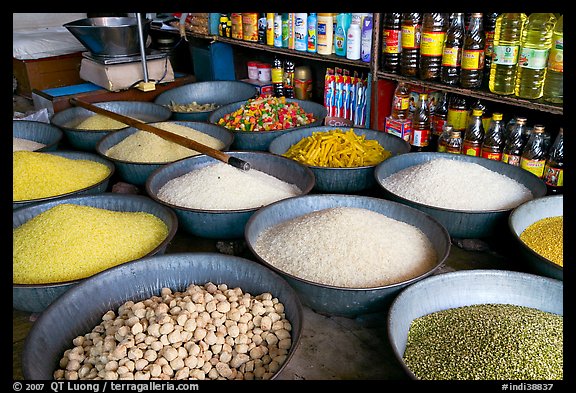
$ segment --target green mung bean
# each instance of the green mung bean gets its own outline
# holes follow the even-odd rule
[[[555,380],[563,378],[563,316],[528,307],[506,304],[480,304],[449,309],[429,314],[415,319],[410,326],[406,347],[403,358],[407,366],[419,379],[428,380]]]

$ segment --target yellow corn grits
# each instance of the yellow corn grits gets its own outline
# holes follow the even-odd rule
[[[116,130],[128,127],[128,125],[124,123],[119,121],[100,114],[96,114],[87,118],[74,127],[69,128],[75,128],[79,130]]]
[[[20,201],[51,197],[69,193],[95,185],[105,179],[110,173],[110,169],[105,165],[99,162],[83,159],[73,159],[43,152],[17,151],[13,153],[13,201]]]
[[[168,227],[161,219],[147,212],[121,212],[88,206],[69,204],[64,203],[44,211],[13,230],[13,284],[31,284],[54,283],[85,278],[116,265],[143,257],[157,247],[168,236]]]
[[[563,215],[541,219],[528,226],[520,235],[520,239],[531,249],[543,257],[558,265],[563,267]]]
[[[334,129],[324,132],[313,132],[311,136],[306,137],[290,147],[283,155],[306,165],[313,166],[337,168],[346,168],[376,165],[388,158],[393,154],[385,149],[375,140],[367,140],[365,135],[357,135],[352,128],[345,132],[340,129]]]

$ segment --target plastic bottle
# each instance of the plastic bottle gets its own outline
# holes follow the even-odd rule
[[[294,98],[294,81],[295,65],[292,60],[287,59],[284,63],[284,96],[287,98]]]
[[[526,126],[527,119],[524,117],[517,117],[513,126],[508,136],[503,150],[502,161],[511,165],[520,166],[520,160],[524,144],[522,139],[522,135]]]
[[[468,28],[465,34],[462,56],[461,65],[460,86],[469,89],[476,89],[482,87],[485,50],[485,35],[483,27],[483,13],[472,13]],[[466,138],[463,139],[465,144]]]
[[[294,22],[294,49],[298,51],[307,52],[308,40],[307,15],[308,13],[295,13]]]
[[[400,72],[402,76],[414,77],[418,76],[419,61],[420,55],[421,31],[422,17],[422,13],[402,13],[401,30],[401,45]]]
[[[449,18],[448,14],[444,13],[424,13],[422,19],[422,26],[420,50],[419,79],[432,81],[440,79],[443,49],[447,31]]]
[[[464,23],[464,13],[452,13],[450,17],[450,24],[447,30],[446,39],[443,48],[440,77],[441,82],[445,84],[455,86],[459,84],[461,65],[462,50],[464,41],[465,30]]]
[[[373,24],[373,19],[372,15],[368,15],[363,18],[362,22],[361,37],[361,52],[360,59],[364,62],[370,63],[371,58],[372,46]]]
[[[273,13],[266,13],[266,44],[270,46],[274,46],[274,18],[275,14]]]
[[[437,149],[438,142],[448,118],[448,96],[446,92],[443,92],[440,97],[439,101],[434,108],[433,112],[431,114],[431,140],[430,144],[433,151]]]
[[[498,112],[493,113],[491,122],[483,142],[481,152],[481,157],[493,160],[500,161],[502,160],[502,155],[504,144],[503,133],[504,126],[502,121],[503,117],[503,113]]]
[[[542,125],[534,125],[532,132],[528,141],[522,152],[520,162],[520,167],[534,174],[539,178],[542,178],[547,157],[547,152],[544,134],[546,128]]]
[[[463,138],[463,154],[479,157],[481,154],[481,149],[485,133],[482,122],[482,109],[474,108],[469,123]]]
[[[527,18],[524,13],[503,13],[498,16],[496,23],[493,47],[493,51],[492,62],[490,70],[488,88],[493,93],[503,95],[509,95],[514,93],[517,67],[520,49],[521,38]]]
[[[278,57],[274,57],[273,67],[271,71],[271,78],[273,86],[275,96],[280,97],[284,96],[284,70],[282,61]]]
[[[323,55],[329,55],[332,53],[333,39],[333,22],[331,13],[317,13],[317,53]]]
[[[394,93],[391,111],[391,117],[399,120],[408,119],[409,109],[409,101],[410,91],[408,86],[405,82],[399,81],[394,92]]]
[[[545,165],[544,172],[542,177],[546,184],[548,189],[547,193],[548,195],[561,194],[563,193],[563,169],[564,165],[563,144],[563,128],[560,128],[555,140],[548,153],[548,157]]]
[[[274,46],[277,47],[282,47],[282,17],[280,14],[276,13],[274,17]]]
[[[282,48],[289,48],[290,34],[290,26],[289,24],[290,20],[289,13],[283,13],[281,14],[282,28]]]
[[[355,23],[353,23],[349,26],[347,37],[346,58],[350,60],[359,60],[361,53],[361,26]]]
[[[554,30],[552,38],[552,46],[549,55],[546,76],[543,91],[543,97],[544,101],[556,104],[563,104],[563,15],[561,15],[557,21]]]
[[[462,131],[463,133],[466,129],[468,120],[468,114],[467,101],[465,97],[461,95],[454,94],[449,98],[449,103],[447,121],[449,123],[454,127],[454,130]]]
[[[410,137],[411,151],[414,152],[430,151],[430,117],[428,105],[428,94],[424,93],[420,94],[417,106],[412,118],[412,133]]]
[[[401,34],[401,13],[384,13],[383,18],[382,47],[382,58],[381,63],[382,71],[396,74],[400,73]]]
[[[299,66],[295,68],[294,75],[294,95],[296,99],[305,100],[310,100],[312,97],[312,75],[311,70],[309,66]]]
[[[352,17],[352,13],[339,13],[336,17],[337,22],[336,29],[334,33],[335,54],[342,57],[346,56],[346,49],[347,35],[348,29],[351,23]]]
[[[493,44],[495,32],[495,27],[497,18],[500,13],[485,13],[484,16],[483,24],[485,35],[485,56],[484,71],[483,82],[486,86],[488,84],[490,71],[492,60]]]
[[[447,153],[454,154],[462,154],[463,148],[463,142],[461,134],[461,131],[453,130],[451,130],[448,140],[446,142],[446,148],[445,152]]]
[[[556,17],[551,13],[532,13],[528,18],[522,35],[515,87],[514,93],[516,97],[527,99],[537,99],[542,97],[544,82],[546,75],[548,57],[552,43],[552,35],[556,21]]]
[[[446,152],[448,140],[450,139],[451,133],[453,131],[453,127],[449,124],[445,124],[438,139],[436,149],[437,152]]]
[[[317,53],[317,13],[309,13],[307,22],[308,34],[308,39],[307,52],[312,53]]]

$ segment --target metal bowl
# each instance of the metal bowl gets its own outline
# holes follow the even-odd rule
[[[193,235],[206,238],[219,239],[242,239],[244,235],[244,228],[248,220],[259,208],[224,210],[211,210],[195,209],[178,206],[160,200],[157,195],[160,190],[168,181],[220,161],[205,155],[199,155],[180,160],[157,169],[150,175],[146,183],[146,192],[153,199],[175,210],[183,229]],[[260,171],[284,181],[296,185],[305,194],[309,193],[314,185],[314,175],[307,167],[287,158],[277,156],[267,152],[251,152],[229,151],[230,156],[239,158],[249,163],[252,169]],[[229,198],[234,198],[233,193]]]
[[[393,299],[401,289],[416,282],[433,273],[447,258],[451,247],[450,238],[445,228],[432,217],[416,209],[394,202],[378,198],[364,196],[333,194],[314,194],[287,199],[266,206],[257,211],[247,222],[245,232],[245,237],[247,245],[261,263],[282,275],[296,290],[301,298],[302,302],[317,312],[348,317],[355,317],[359,315],[385,310]],[[430,240],[438,256],[438,260],[433,268],[421,275],[405,281],[394,284],[369,288],[347,288],[321,284],[306,280],[280,270],[260,256],[254,251],[254,244],[261,233],[271,227],[295,218],[315,211],[338,206],[354,207],[368,209],[382,214],[390,218],[410,224],[421,230]]]
[[[85,130],[76,128],[80,123],[90,117],[95,115],[95,113],[87,109],[80,107],[70,107],[54,114],[51,120],[52,124],[62,129],[71,146],[77,149],[87,151],[94,151],[98,142],[103,138],[116,130],[105,129],[103,130]],[[107,102],[94,103],[93,105],[119,114],[135,118],[147,123],[164,121],[169,119],[171,115],[171,111],[167,108],[150,102],[140,101],[109,101]]]
[[[107,156],[106,153],[110,148],[116,145],[129,136],[140,130],[130,127],[112,133],[104,137],[96,146],[97,153],[114,163],[122,180],[135,185],[144,185],[147,179],[154,170],[166,164],[166,162],[158,163],[154,163],[132,162],[120,160]],[[234,136],[231,132],[221,127],[211,124],[199,122],[183,121],[169,121],[169,122],[192,128],[196,130],[221,140],[224,144],[223,150],[227,150],[232,143]],[[154,123],[149,124],[154,125]]]
[[[402,291],[393,302],[388,313],[387,330],[389,339],[396,358],[410,378],[417,379],[413,372],[409,369],[403,360],[410,325],[414,319],[438,311],[478,304],[509,304],[534,308],[544,311],[563,315],[563,282],[549,278],[526,273],[500,270],[468,270],[439,274],[425,279],[410,286]]]
[[[96,17],[92,18],[86,18],[66,23],[63,26],[69,30],[72,35],[94,55],[104,57],[122,57],[140,54],[140,45],[138,23],[137,18],[133,17]],[[142,20],[143,39],[142,42],[146,43],[149,32],[151,20]]]
[[[403,169],[441,158],[478,164],[488,169],[517,181],[525,186],[532,192],[534,198],[544,196],[547,190],[544,182],[533,174],[521,168],[499,161],[465,155],[461,155],[431,152],[413,152],[393,157],[376,166],[374,174],[376,181],[383,193],[385,198],[399,202],[416,208],[436,218],[448,231],[453,238],[483,238],[495,235],[500,229],[505,231],[507,219],[511,209],[468,211],[434,207],[409,200],[389,191],[382,183],[385,178]],[[450,189],[445,191],[449,193]]]
[[[326,108],[322,105],[311,101],[294,99],[286,99],[286,102],[295,102],[307,113],[313,113],[316,120],[309,124],[294,128],[290,128],[281,130],[261,131],[241,131],[231,130],[235,135],[234,142],[231,149],[240,150],[267,151],[272,140],[279,136],[300,128],[318,126],[322,125],[327,114]],[[244,105],[247,101],[240,101],[223,106],[215,110],[209,115],[208,122],[215,124],[227,114],[233,113]]]
[[[13,120],[13,137],[25,139],[44,144],[45,146],[35,150],[36,151],[56,151],[64,135],[61,129],[51,124],[37,121],[25,120]]]
[[[216,284],[225,284],[230,288],[240,287],[244,292],[255,296],[268,291],[284,305],[285,315],[291,324],[291,343],[286,359],[271,379],[275,379],[289,363],[299,345],[302,332],[303,316],[302,306],[294,290],[277,274],[255,262],[243,258],[215,253],[180,253],[161,255],[142,259],[115,267],[87,279],[65,293],[41,314],[32,327],[24,345],[22,358],[23,377],[28,380],[46,380],[53,379],[53,374],[65,349],[71,347],[72,341],[76,336],[86,334],[101,321],[102,315],[110,309],[115,309],[128,300],[139,301],[158,295],[163,287],[168,287],[175,291],[181,291],[191,284],[203,285],[209,282]]]
[[[214,104],[221,106],[240,101],[244,101],[257,96],[258,91],[253,85],[240,81],[204,81],[191,83],[170,89],[158,95],[154,102],[167,107],[173,103],[181,105],[186,105],[195,102],[199,104]],[[197,112],[172,111],[172,119],[176,120],[195,121],[206,122],[212,110]]]
[[[155,202],[149,198],[141,195],[109,193],[103,193],[98,195],[75,196],[46,202],[16,210],[13,214],[13,228],[17,228],[44,211],[63,203],[90,206],[114,211],[129,212],[146,212],[154,215],[160,219],[168,226],[169,232],[165,240],[154,249],[148,253],[145,257],[157,254],[162,254],[176,233],[178,226],[178,221],[173,211]],[[13,308],[29,312],[41,312],[57,298],[72,287],[86,279],[55,283],[37,284],[13,284]],[[127,288],[124,283],[121,288]]]
[[[535,199],[524,203],[513,210],[510,215],[508,221],[508,226],[518,250],[528,264],[531,270],[535,273],[547,276],[559,280],[563,280],[563,267],[556,264],[537,253],[525,244],[520,238],[525,229],[539,220],[549,217],[563,216],[563,195],[554,195]]]
[[[393,156],[410,152],[410,144],[404,140],[396,136],[381,131],[369,129],[352,127],[320,126],[297,129],[279,136],[270,143],[269,152],[279,155],[282,155],[293,145],[317,132],[323,132],[327,133],[331,130],[338,129],[345,131],[352,129],[356,135],[365,135],[367,140],[377,140],[382,147],[391,152]],[[315,175],[316,179],[315,191],[321,192],[348,193],[354,193],[368,189],[375,185],[374,170],[376,165],[350,168],[335,168],[315,166],[309,166]]]
[[[67,197],[86,194],[97,194],[105,192],[108,188],[110,180],[115,172],[115,165],[110,161],[96,154],[87,152],[65,151],[50,151],[43,154],[52,154],[74,160],[88,160],[97,162],[105,165],[109,168],[110,172],[104,179],[92,185],[75,191],[64,194],[42,198],[33,199],[31,200],[13,201],[13,209],[18,209],[23,207],[40,203],[47,202]]]

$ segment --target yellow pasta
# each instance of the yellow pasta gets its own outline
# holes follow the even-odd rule
[[[335,129],[324,132],[314,132],[309,136],[302,139],[287,150],[283,156],[293,159],[306,165],[313,166],[339,168],[346,168],[376,165],[388,158],[391,157],[392,153],[383,148],[377,140],[368,140],[365,135],[357,135],[352,128],[347,131],[339,129]]]

